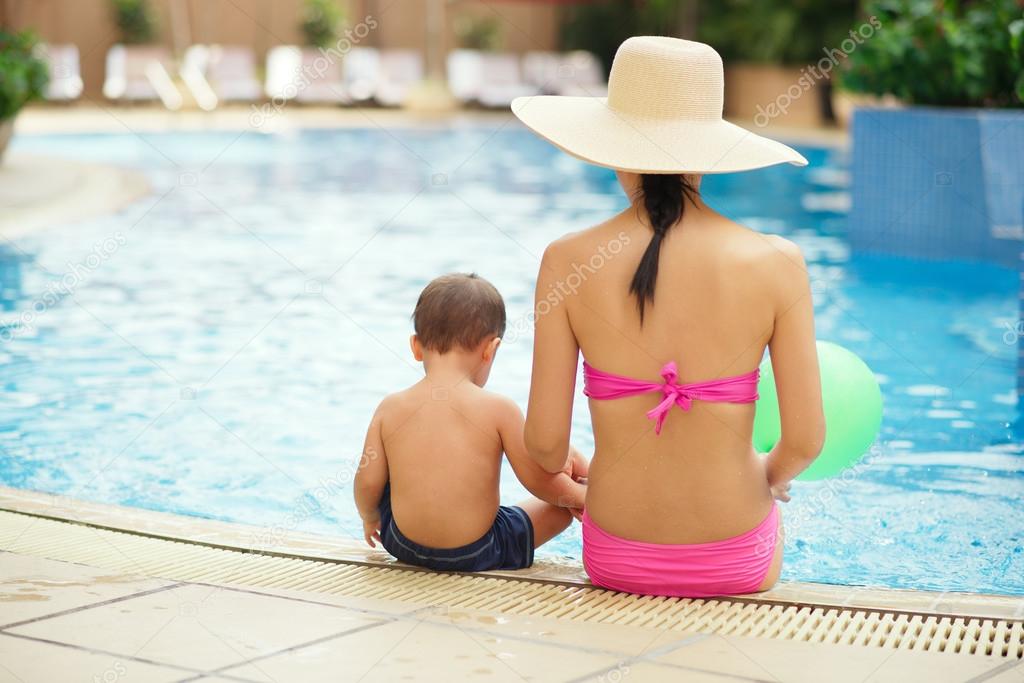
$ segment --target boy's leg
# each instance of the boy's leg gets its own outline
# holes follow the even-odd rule
[[[534,548],[539,547],[556,536],[568,527],[572,521],[572,516],[567,508],[558,507],[535,498],[531,498],[516,504],[526,512],[532,522],[534,533]]]

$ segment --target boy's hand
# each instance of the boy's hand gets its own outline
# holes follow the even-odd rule
[[[589,469],[589,462],[578,449],[570,445],[569,450],[569,455],[566,466],[563,470],[573,481],[585,483]]]
[[[572,496],[564,496],[560,498],[559,504],[568,509],[570,513],[577,521],[582,522],[583,506],[585,500],[587,479],[589,470],[589,462],[579,450],[570,445],[568,458],[563,473],[571,479],[576,485]]]
[[[375,541],[382,544],[380,536],[380,520],[379,515],[377,517],[371,520],[363,519],[363,525],[364,537],[368,545],[372,548],[376,548]]]

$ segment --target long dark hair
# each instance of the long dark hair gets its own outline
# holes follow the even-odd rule
[[[646,304],[653,305],[661,244],[669,229],[681,220],[687,200],[693,203],[699,192],[683,174],[642,174],[638,193],[643,202],[653,233],[651,240],[643,255],[630,285],[630,293],[636,296],[642,326]]]

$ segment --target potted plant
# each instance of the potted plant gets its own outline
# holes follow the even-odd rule
[[[459,47],[466,49],[484,51],[497,51],[502,45],[501,23],[496,17],[486,16],[474,16],[469,14],[460,16],[455,20],[453,28]]]
[[[328,49],[334,46],[338,39],[340,28],[344,20],[344,15],[336,0],[305,0],[300,28],[308,47]]]
[[[904,106],[897,108],[855,108],[852,126],[854,186],[849,238],[854,249],[945,259],[988,261],[1018,268],[1024,227],[1024,8],[1017,0],[942,0],[870,0],[865,10],[876,16],[884,27],[851,56],[841,75],[842,88],[856,93],[898,99]]]
[[[727,115],[753,120],[758,125],[766,125],[772,121],[786,125],[821,125],[831,117],[829,92],[832,71],[859,45],[860,36],[855,34],[858,0],[835,0],[825,3],[816,0],[784,1],[778,0],[721,0],[717,3],[701,3],[698,38],[716,48],[725,60],[726,74],[725,110]]]
[[[109,48],[106,58],[103,92],[107,98],[120,101],[152,100],[159,99],[171,110],[181,107],[181,95],[171,82],[176,71],[171,49],[157,43],[159,28],[150,0],[108,0],[112,19],[120,34],[117,42]],[[164,75],[159,88],[151,76],[154,69],[162,69]]]
[[[14,119],[23,106],[29,102],[42,98],[49,78],[47,64],[36,54],[37,38],[30,32],[25,31],[14,33],[0,30],[0,161],[12,135]]]
[[[152,9],[147,0],[112,0],[113,19],[121,35],[121,43],[130,45],[151,43],[156,36],[156,21]]]

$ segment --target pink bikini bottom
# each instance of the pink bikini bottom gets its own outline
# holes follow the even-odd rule
[[[779,510],[774,502],[767,517],[752,530],[725,540],[694,544],[660,544],[636,541],[617,537],[599,528],[584,510],[583,519],[583,562],[587,573],[594,584],[614,590],[644,595],[697,598],[752,593],[758,590],[770,570],[775,550],[779,528]]]

